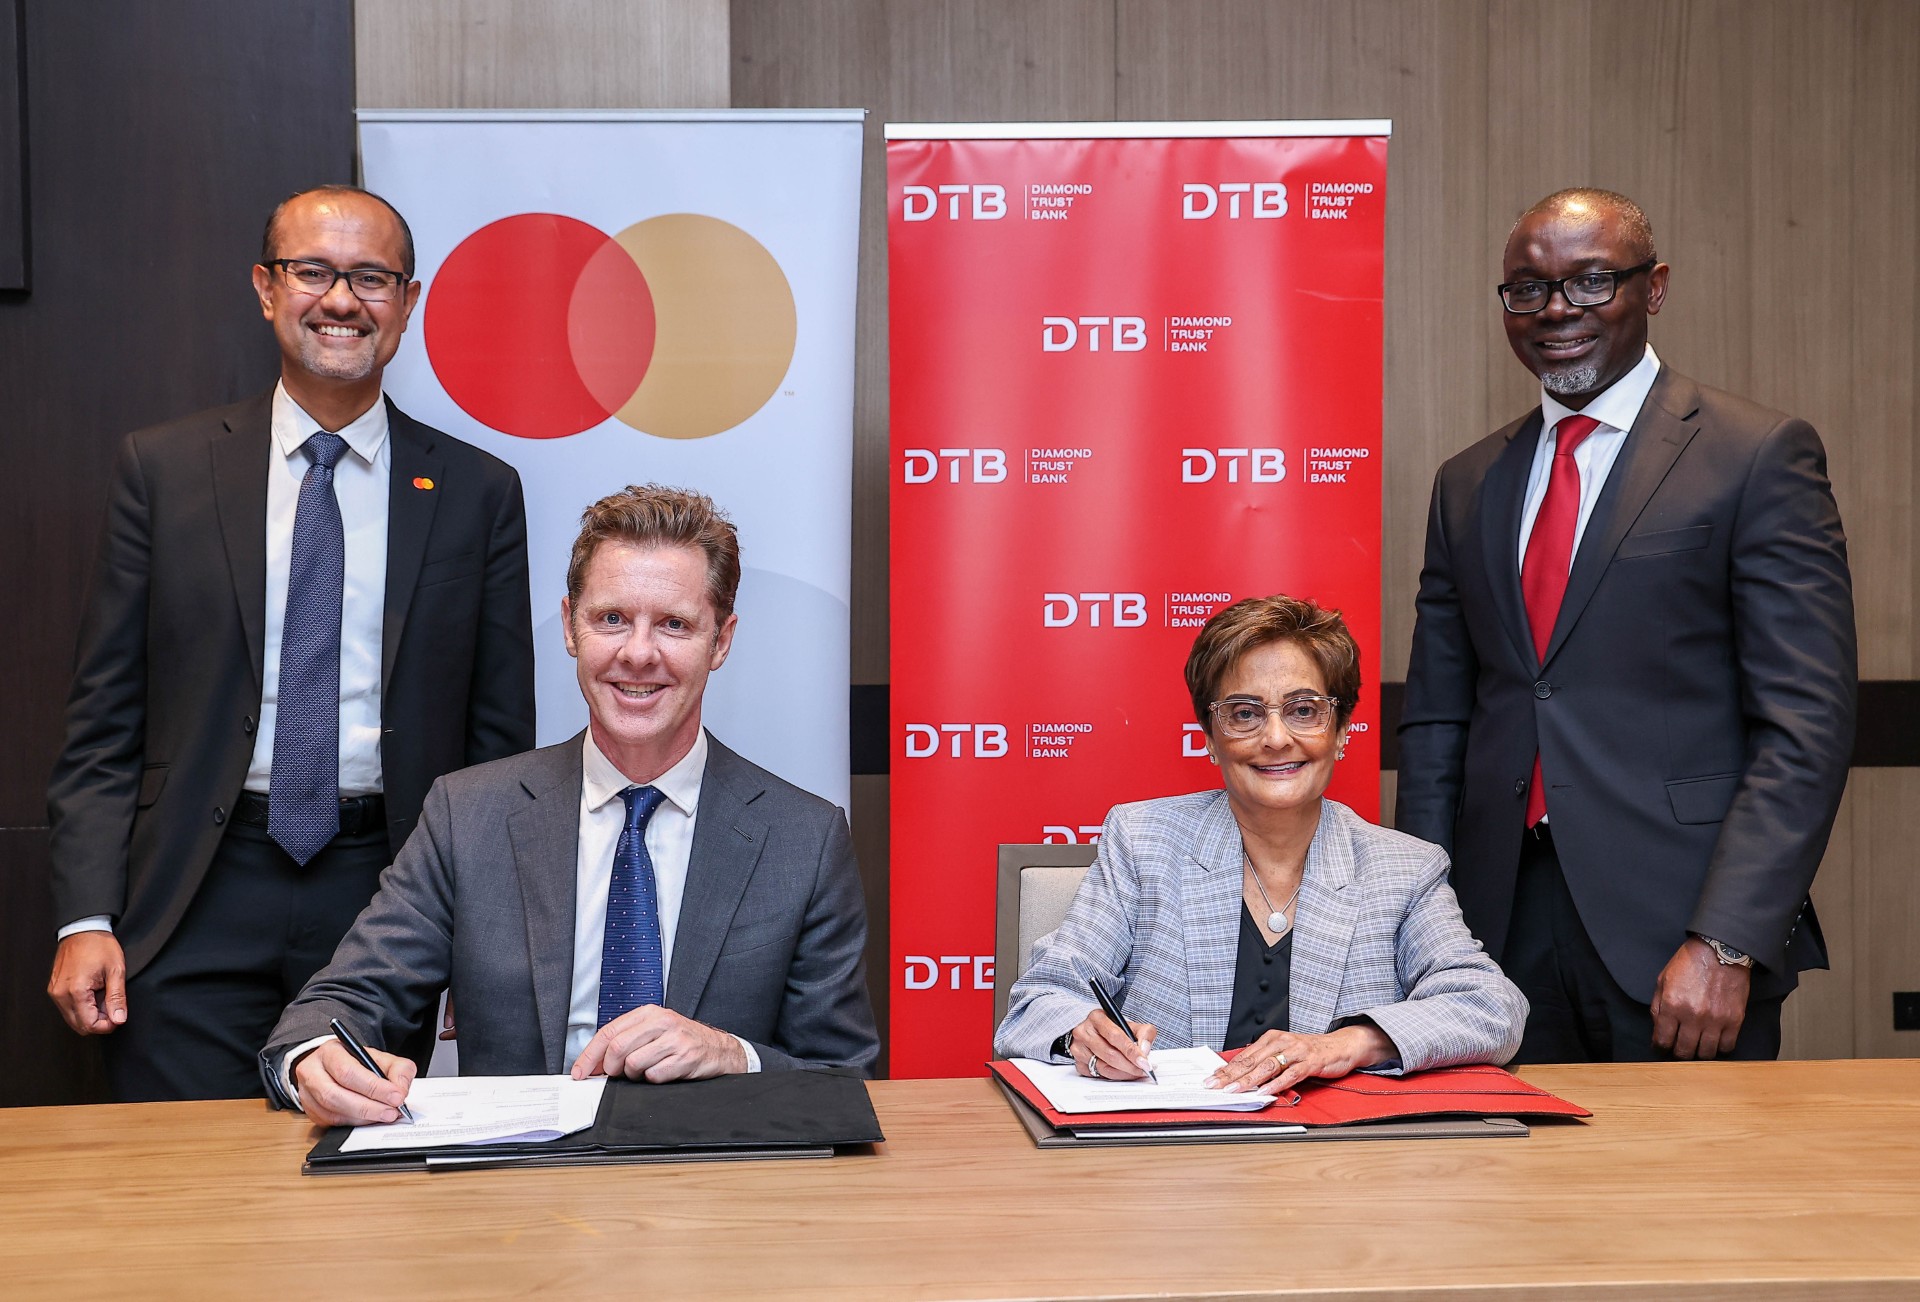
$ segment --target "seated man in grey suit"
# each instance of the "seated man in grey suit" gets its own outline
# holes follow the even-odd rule
[[[433,785],[417,828],[333,957],[283,1013],[260,1060],[270,1096],[328,1125],[392,1121],[414,1075],[413,1063],[385,1051],[430,1017],[442,987],[458,998],[461,1070],[469,1074],[607,1073],[660,1082],[814,1064],[872,1070],[879,1044],[864,979],[865,908],[845,818],[839,810],[740,758],[700,726],[706,679],[728,658],[741,565],[734,528],[704,495],[649,485],[610,495],[587,509],[571,556],[562,622],[591,718],[585,733],[556,745],[450,774]],[[327,1032],[336,1017],[364,1040],[389,1080],[363,1070]]]

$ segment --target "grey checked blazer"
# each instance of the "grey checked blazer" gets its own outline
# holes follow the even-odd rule
[[[1242,842],[1224,791],[1213,791],[1117,806],[1107,815],[1097,856],[1060,927],[1037,942],[1031,965],[1012,988],[1007,1016],[995,1034],[995,1054],[1046,1059],[1053,1041],[1084,1018],[1094,1005],[1087,982],[1096,975],[1115,991],[1126,1018],[1155,1025],[1159,1047],[1223,1046],[1229,1016],[1242,906]],[[1363,1018],[1381,1027],[1399,1051],[1388,1072],[1507,1060],[1519,1049],[1528,1003],[1468,932],[1448,880],[1448,859],[1439,847],[1370,823],[1340,803],[1327,799],[1307,859],[1297,910],[1290,974],[1290,1031],[1319,1034]]]

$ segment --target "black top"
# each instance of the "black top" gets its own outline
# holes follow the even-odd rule
[[[1290,965],[1293,935],[1292,928],[1269,948],[1254,918],[1243,903],[1229,1021],[1223,1049],[1243,1048],[1271,1029],[1288,1030],[1290,1006]]]

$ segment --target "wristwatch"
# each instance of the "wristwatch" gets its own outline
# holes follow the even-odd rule
[[[1719,964],[1726,966],[1734,966],[1751,968],[1754,962],[1751,956],[1725,943],[1713,938],[1701,935],[1697,937],[1711,948]]]
[[[1052,1057],[1072,1059],[1072,1028],[1056,1038],[1050,1047]]]

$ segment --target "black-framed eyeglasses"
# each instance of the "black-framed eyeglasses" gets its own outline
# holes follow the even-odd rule
[[[1497,291],[1507,312],[1514,314],[1534,314],[1544,309],[1556,291],[1562,292],[1570,305],[1580,307],[1600,306],[1612,300],[1623,280],[1656,267],[1658,261],[1651,259],[1635,266],[1623,269],[1589,271],[1554,280],[1521,280],[1497,285]]]
[[[1220,731],[1226,736],[1238,739],[1253,736],[1265,730],[1269,714],[1277,712],[1289,733],[1296,737],[1310,738],[1326,734],[1342,701],[1330,696],[1303,693],[1288,697],[1279,703],[1270,703],[1252,696],[1233,696],[1209,703],[1208,709]]]
[[[330,293],[335,283],[344,280],[355,297],[364,302],[387,302],[395,299],[408,281],[406,273],[382,268],[364,267],[341,270],[320,262],[281,258],[262,263],[278,270],[289,287],[301,293],[321,298]]]

